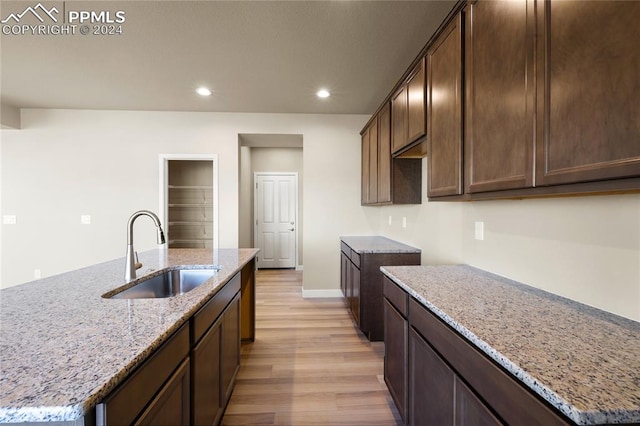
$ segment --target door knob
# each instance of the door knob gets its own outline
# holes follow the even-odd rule
[[[290,228],[289,231],[294,231],[294,228]]]

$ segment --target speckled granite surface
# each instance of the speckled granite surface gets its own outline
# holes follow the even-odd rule
[[[381,267],[383,272],[410,294],[527,386],[578,424],[625,423],[640,423],[640,323],[633,321],[467,266]]]
[[[365,253],[421,253],[420,249],[380,236],[343,236],[339,238],[355,251],[360,254]]]
[[[163,299],[105,299],[101,297],[104,293],[124,285],[124,258],[6,289],[0,290],[0,423],[51,421],[63,422],[76,420],[94,406],[194,313],[238,271],[257,254],[257,249],[171,249],[150,251],[138,254],[143,266],[138,272],[138,279],[180,266],[222,265],[222,269],[206,283],[184,295]]]

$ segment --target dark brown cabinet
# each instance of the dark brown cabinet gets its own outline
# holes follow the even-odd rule
[[[172,376],[167,383],[145,411],[135,423],[137,425],[159,425],[166,426],[185,425],[189,424],[190,408],[190,362],[187,358]]]
[[[404,332],[404,338],[408,340],[408,350],[399,349],[400,337],[396,335],[389,349],[385,348],[385,381],[401,413],[405,411],[404,422],[411,425],[498,425],[505,424],[568,425],[573,423],[542,400],[528,388],[490,359],[476,347],[392,281],[384,276],[385,300],[389,315],[385,315],[387,330],[396,333]],[[397,396],[400,389],[407,390],[405,405]],[[402,305],[406,305],[406,315],[402,315]],[[398,359],[405,353],[404,365]],[[409,321],[406,328],[401,321]],[[408,386],[403,388],[402,382],[408,382]]]
[[[388,102],[371,121],[362,134],[362,191],[361,204],[366,205],[405,204],[420,204],[422,192],[421,181],[421,158],[391,158],[391,106]]]
[[[222,415],[221,381],[219,372],[220,368],[221,338],[221,328],[219,320],[208,330],[203,338],[196,346],[193,351],[193,375],[198,379],[194,380],[193,389],[193,423],[197,425],[209,425],[216,424]]]
[[[537,13],[542,17],[537,24],[539,37],[537,70],[538,84],[537,162],[536,185],[549,185],[640,176],[640,128],[638,121],[640,114],[640,50],[637,43],[640,38],[640,1],[539,1]]]
[[[448,25],[435,41],[427,53],[428,99],[428,197],[462,194],[462,79],[462,23],[461,16],[459,13]]]
[[[408,370],[408,333],[407,306],[408,296],[392,282],[384,276],[383,280],[384,304],[384,340],[385,344],[384,369],[384,378],[391,395],[402,418],[407,420]]]
[[[384,315],[383,276],[379,268],[384,265],[419,265],[421,260],[420,250],[380,237],[342,237],[346,238],[365,239],[369,238],[386,240],[396,247],[402,246],[404,250],[397,249],[386,251],[382,249],[371,250],[367,249],[361,251],[353,248],[343,241],[341,243],[341,287],[345,300],[349,307],[353,318],[358,327],[370,341],[382,341],[384,337]]]
[[[221,378],[221,386],[224,407],[231,396],[235,379],[240,367],[240,295],[239,292],[229,304],[222,317],[222,337],[221,360],[220,374]]]
[[[378,144],[378,120],[373,120],[371,124],[366,130],[362,136],[362,204],[374,204],[378,203],[378,183],[379,179],[378,174],[378,155],[379,151]]]
[[[426,134],[425,121],[425,66],[423,57],[417,64],[409,75],[406,81],[391,98],[392,136],[392,153],[398,153],[422,137]]]
[[[174,425],[189,425],[190,397],[188,392],[183,392],[189,388],[189,328],[188,324],[182,327],[122,383],[96,406],[96,425],[153,424],[168,424],[175,419],[179,420]]]
[[[535,21],[533,0],[519,2],[485,1],[472,2],[464,9],[465,23],[465,113],[464,158],[465,192],[470,193],[510,189],[519,189],[533,186],[534,134],[534,66],[533,62]]]

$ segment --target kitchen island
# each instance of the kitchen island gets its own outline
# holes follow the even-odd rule
[[[410,424],[420,424],[422,418],[434,414],[423,408],[430,406],[429,380],[438,373],[443,379],[437,384],[440,397],[448,388],[453,394],[438,401],[437,408],[444,408],[443,419],[450,415],[460,419],[471,413],[476,418],[483,416],[487,424],[636,424],[640,423],[640,323],[465,265],[447,266],[383,267],[388,319],[404,321],[408,342],[404,361],[411,357],[409,368],[389,369],[395,376],[388,378],[385,358],[385,377]],[[430,371],[430,377],[424,380],[423,371]],[[450,424],[442,419],[439,424]]]
[[[95,407],[100,402],[179,330],[229,282],[243,272],[242,293],[242,338],[253,339],[254,327],[244,319],[253,320],[253,272],[256,249],[160,249],[140,253],[139,259],[143,266],[138,271],[138,279],[127,283],[123,280],[125,259],[119,259],[2,290],[0,296],[0,423],[35,422],[55,422],[59,424],[90,424],[95,418]],[[221,265],[220,271],[200,286],[184,294],[169,298],[151,299],[108,299],[101,296],[117,288],[131,286],[144,278],[168,269],[206,267]]]

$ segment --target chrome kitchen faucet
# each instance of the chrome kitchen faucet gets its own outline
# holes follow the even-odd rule
[[[140,268],[143,265],[137,261],[137,254],[134,250],[133,245],[133,226],[136,219],[140,216],[144,215],[150,217],[154,222],[157,228],[157,241],[159,245],[166,243],[160,220],[156,214],[147,210],[141,210],[136,212],[129,218],[127,228],[127,246],[125,272],[125,279],[127,282],[136,278],[136,269]]]

